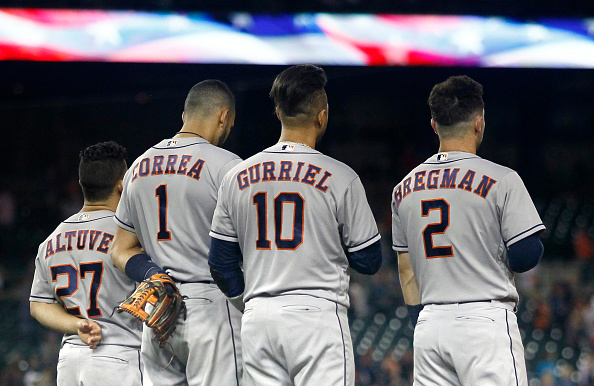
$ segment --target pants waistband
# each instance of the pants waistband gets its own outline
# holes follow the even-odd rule
[[[442,306],[447,307],[454,307],[469,304],[485,303],[489,303],[493,305],[505,308],[514,312],[518,311],[517,310],[517,306],[516,302],[510,299],[504,299],[500,300],[486,300],[468,301],[452,303],[428,303],[423,306],[437,307],[438,308]]]

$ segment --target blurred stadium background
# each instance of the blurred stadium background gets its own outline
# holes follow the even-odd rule
[[[361,175],[384,242],[384,265],[376,276],[353,275],[351,286],[351,328],[357,356],[357,385],[410,385],[412,372],[412,333],[399,288],[395,256],[390,247],[390,190],[410,169],[437,151],[437,139],[430,129],[426,100],[433,85],[451,75],[466,74],[485,85],[487,131],[479,156],[518,170],[534,199],[548,230],[542,234],[546,252],[540,266],[516,279],[522,299],[518,316],[523,336],[531,385],[594,385],[594,111],[594,55],[591,49],[594,33],[594,3],[579,1],[523,1],[499,0],[422,2],[415,0],[387,2],[379,0],[222,1],[154,0],[145,2],[96,0],[80,1],[0,0],[0,15],[24,14],[14,8],[129,9],[180,15],[193,14],[230,27],[256,14],[291,18],[289,14],[326,12],[344,16],[355,14],[477,15],[512,25],[531,26],[541,19],[570,39],[578,38],[581,50],[570,52],[567,40],[557,46],[559,62],[527,65],[490,65],[478,59],[462,61],[432,57],[432,62],[390,63],[380,47],[352,40],[376,65],[366,66],[362,63],[323,64],[329,79],[330,125],[319,150],[350,165]],[[83,202],[77,180],[78,151],[93,143],[112,139],[128,147],[130,162],[148,147],[179,129],[184,98],[191,85],[206,78],[218,78],[229,84],[237,98],[237,117],[234,130],[224,147],[245,158],[278,141],[279,126],[267,95],[275,75],[286,66],[268,62],[260,55],[236,65],[206,58],[200,63],[152,63],[95,61],[83,56],[65,62],[24,60],[37,58],[41,51],[7,49],[6,36],[16,33],[0,18],[0,132],[2,136],[0,202],[0,385],[53,385],[60,335],[46,330],[29,316],[28,298],[37,246],[62,219],[79,210]],[[224,58],[234,57],[233,39],[214,44]],[[271,33],[273,26],[258,36],[299,35],[292,30]],[[48,21],[37,13],[35,20],[47,26]],[[247,23],[239,30],[249,33]]]

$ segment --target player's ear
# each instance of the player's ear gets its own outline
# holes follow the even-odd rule
[[[324,127],[328,118],[328,108],[320,110],[320,111],[317,115],[315,124],[316,123],[318,127]]]
[[[278,119],[281,120],[280,113],[280,111],[278,107],[275,108],[275,113]]]
[[[185,122],[185,112],[182,112],[182,122]]]
[[[116,185],[116,189],[120,197],[123,191],[123,179],[119,179]]]
[[[432,118],[430,122],[432,128],[435,133],[438,134],[436,127],[436,123],[433,118]]]

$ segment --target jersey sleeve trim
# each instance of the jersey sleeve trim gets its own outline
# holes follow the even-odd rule
[[[237,236],[233,236],[220,233],[213,230],[211,230],[209,234],[211,237],[219,239],[225,241],[234,242],[238,242],[238,240]]]
[[[29,300],[31,302],[51,303],[57,303],[57,301],[55,298],[51,297],[46,297],[40,296],[30,295]]]
[[[406,245],[400,245],[392,244],[392,249],[399,252],[407,252],[408,250],[408,246]]]
[[[360,250],[363,249],[377,241],[380,240],[381,237],[379,233],[378,233],[369,239],[359,244],[349,247],[347,247],[347,251],[352,253]]]
[[[132,225],[125,223],[116,216],[114,214],[114,220],[118,226],[119,226],[124,229],[134,233],[136,233],[134,228]]]
[[[545,224],[540,223],[540,224],[534,226],[512,237],[506,241],[505,240],[505,245],[508,247],[512,244],[541,230],[542,230],[546,229],[544,225]]]

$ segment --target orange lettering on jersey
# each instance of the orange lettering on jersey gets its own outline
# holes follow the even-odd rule
[[[131,181],[132,182],[136,180],[138,176],[137,171],[137,170],[139,166],[139,165],[140,164],[136,163],[133,168],[133,177]]]
[[[460,169],[456,168],[452,171],[448,168],[443,170],[444,171],[440,188],[447,188],[452,189],[456,187],[456,178],[458,173]]]
[[[469,191],[473,190],[472,189],[472,184],[476,173],[472,170],[468,170],[467,172],[458,186],[459,189],[463,189]]]
[[[403,197],[404,199],[407,195],[411,193],[411,187],[410,189],[411,181],[411,177],[410,177],[405,180],[404,179],[403,188]]]
[[[280,164],[280,173],[278,179],[278,181],[290,181],[291,179],[290,175],[289,174],[291,170],[292,166],[292,162],[290,161],[281,161]]]
[[[149,174],[150,164],[149,158],[144,158],[140,163],[139,172],[139,176],[143,177],[148,175]]]
[[[424,177],[426,173],[427,172],[423,170],[416,173],[415,174],[415,180],[413,190],[414,191],[424,190],[425,188]]]
[[[402,200],[402,196],[401,185],[398,185],[395,190],[394,193],[394,199],[396,206],[399,206]]]
[[[183,155],[181,158],[179,168],[177,172],[177,174],[186,174],[187,170],[187,163],[191,160],[192,156],[190,155]]]
[[[200,174],[202,170],[204,164],[204,160],[200,159],[196,161],[196,162],[188,172],[186,176],[194,178],[195,180],[199,180],[200,178]]]
[[[320,173],[321,169],[321,168],[316,166],[310,163],[304,177],[300,182],[305,183],[313,186],[314,185],[316,181],[315,182],[316,175]]]
[[[247,169],[245,169],[240,172],[239,172],[237,176],[238,186],[240,190],[242,190],[250,186],[247,175]]]
[[[326,171],[325,170],[324,175],[322,178],[315,187],[316,188],[321,191],[325,193],[326,193],[329,187],[330,186],[325,186],[323,185],[330,176],[332,176],[332,174],[330,172]]]
[[[249,179],[250,183],[256,183],[260,182],[260,163],[253,165],[248,168],[249,172]]]
[[[88,232],[89,234],[89,230],[79,230],[78,232],[77,243],[77,247],[79,250],[83,250],[85,248]]]
[[[427,180],[427,189],[436,189],[438,184],[439,175],[441,170],[439,169],[434,169],[429,172]]]
[[[61,252],[66,250],[66,244],[60,245],[61,237],[62,236],[61,233],[58,233],[56,237],[56,253]]]
[[[293,181],[298,182],[300,181],[300,175],[303,165],[304,167],[304,162],[298,162],[297,167],[295,174],[293,178]]]
[[[112,240],[113,242],[114,235],[108,233],[104,233],[103,237],[98,247],[97,246],[97,251],[104,253],[107,253],[109,248],[109,244]]]
[[[65,236],[68,240],[68,244],[67,249],[68,251],[72,251],[72,249],[73,249],[71,244],[72,240],[72,237],[75,237],[76,233],[76,231],[70,231],[65,233]]]
[[[45,259],[46,259],[51,256],[55,253],[53,247],[52,240],[48,240],[46,247]]]
[[[262,162],[263,168],[263,176],[262,181],[276,181],[276,177],[274,174],[275,167],[275,163],[273,162],[264,162],[263,164]]]
[[[167,165],[166,164],[165,174],[174,174],[176,173],[175,169],[175,165],[177,162],[178,156],[174,154],[172,154],[168,156]]]
[[[102,233],[102,231],[92,230],[90,231],[89,244],[89,249],[92,250],[93,250],[96,242],[99,237]]]
[[[483,175],[481,181],[473,193],[474,193],[485,199],[489,193],[492,187],[497,181],[489,177],[490,176]]]
[[[151,175],[162,175],[163,173],[162,165],[164,160],[164,156],[160,155],[158,155],[153,157],[153,166]]]

